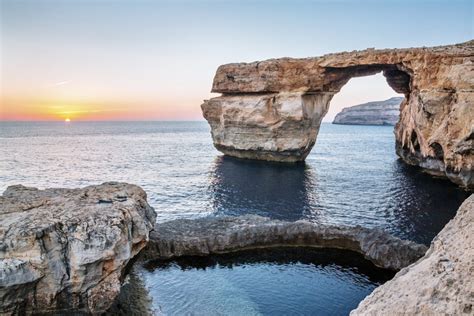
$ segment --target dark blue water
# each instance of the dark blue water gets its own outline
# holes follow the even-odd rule
[[[455,214],[456,210],[468,194],[446,180],[434,178],[398,160],[394,152],[393,127],[355,126],[323,124],[316,144],[305,163],[290,165],[240,160],[224,157],[213,148],[208,125],[204,122],[133,122],[9,123],[1,122],[0,127],[0,190],[17,183],[38,187],[77,187],[109,181],[121,181],[138,184],[146,190],[150,204],[156,209],[160,222],[178,218],[230,215],[255,214],[286,220],[305,219],[316,222],[383,228],[397,236],[427,244]],[[258,257],[249,263],[248,258],[234,258],[231,265],[218,260],[203,267],[177,262],[141,271],[138,276],[150,295],[155,310],[163,309],[171,314],[345,314],[385,278],[371,278],[369,269],[362,270],[355,255],[346,256],[350,262],[341,262],[336,254],[328,261],[320,254],[305,259],[294,253],[285,253],[284,260]]]
[[[153,299],[152,309],[168,315],[341,315],[347,315],[367,295],[377,286],[393,277],[393,272],[388,272],[377,268],[366,261],[358,253],[302,248],[283,248],[241,252],[237,254],[220,255],[202,258],[196,257],[189,257],[169,262],[159,262],[148,264],[140,272],[146,281],[145,285]]]
[[[21,183],[28,186],[45,187],[77,187],[109,181],[123,181],[138,184],[146,190],[150,202],[158,214],[158,221],[201,216],[254,214],[289,220],[306,219],[319,222],[383,228],[400,237],[428,244],[453,215],[467,194],[447,181],[433,178],[398,160],[394,152],[393,127],[331,125],[323,124],[315,147],[304,164],[286,165],[246,161],[224,157],[213,148],[208,125],[204,122],[131,122],[11,123],[1,122],[0,127],[0,191],[9,185]]]

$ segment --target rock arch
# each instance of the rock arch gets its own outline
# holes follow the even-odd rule
[[[214,78],[212,91],[223,95],[205,101],[202,105],[203,114],[209,123],[215,147],[226,155],[244,158],[286,162],[303,161],[314,146],[322,119],[327,112],[331,99],[351,78],[371,75],[382,72],[388,83],[396,92],[405,94],[405,98],[400,107],[400,118],[395,128],[396,152],[407,163],[419,166],[436,175],[444,175],[454,182],[469,189],[474,189],[474,41],[456,45],[427,48],[395,49],[377,50],[373,49],[325,55],[321,57],[297,59],[289,58],[272,59],[260,62],[227,64],[219,67]]]

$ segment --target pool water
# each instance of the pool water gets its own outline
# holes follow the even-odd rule
[[[307,248],[271,248],[205,257],[187,257],[169,261],[155,261],[136,268],[134,274],[149,296],[150,308],[155,314],[174,315],[346,315],[366,296],[372,292],[374,288],[393,277],[394,272],[377,268],[357,253],[339,250]],[[123,315],[139,309],[131,303],[123,303],[129,311],[122,310]]]

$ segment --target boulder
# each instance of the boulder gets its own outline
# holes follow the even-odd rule
[[[146,201],[146,193],[139,187],[131,184],[110,182],[100,185],[90,186],[80,189],[50,189],[40,190],[19,185],[8,187],[0,199],[0,314],[47,313],[101,313],[107,310],[119,292],[125,268],[132,258],[137,255],[146,244],[149,238],[149,233],[155,222],[156,214]]]

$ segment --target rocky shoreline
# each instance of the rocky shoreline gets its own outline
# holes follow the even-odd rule
[[[461,206],[456,216],[433,241],[428,251],[426,246],[394,237],[382,230],[356,227],[322,225],[306,221],[286,222],[253,215],[234,217],[209,217],[194,219],[183,219],[155,224],[156,214],[147,202],[145,192],[137,186],[124,183],[111,182],[80,189],[50,189],[40,190],[19,185],[8,188],[0,199],[0,314],[49,313],[72,313],[103,314],[112,306],[116,307],[122,284],[131,264],[138,258],[140,262],[175,258],[182,256],[204,256],[251,249],[279,247],[305,247],[332,248],[358,252],[378,267],[399,271],[392,280],[378,288],[353,311],[353,315],[389,314],[442,313],[454,314],[471,313],[474,305],[474,283],[471,277],[474,266],[474,195],[470,196]],[[123,295],[142,295],[129,291]],[[126,286],[133,288],[133,283]]]
[[[474,193],[462,204],[456,215],[433,240],[429,249],[423,258],[398,272],[393,279],[387,282],[376,289],[359,304],[358,308],[351,312],[351,316],[360,315],[471,315],[474,311],[474,281],[473,277],[474,267]]]

